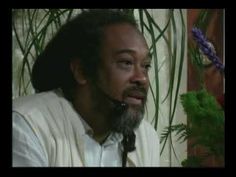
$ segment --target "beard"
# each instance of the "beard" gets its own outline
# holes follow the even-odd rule
[[[111,116],[110,127],[111,125],[111,130],[118,133],[126,134],[126,135],[128,134],[137,128],[138,128],[144,116],[145,111],[144,106],[144,105],[141,106],[131,105],[121,113],[115,111],[117,110],[113,109],[113,112]]]
[[[136,92],[140,92],[143,96],[144,94],[144,99],[142,100],[142,104],[138,105],[131,104],[129,105],[121,101],[116,100],[111,97],[107,94],[100,88],[96,85],[94,84],[92,91],[92,96],[94,101],[93,108],[95,110],[99,111],[100,115],[104,116],[107,121],[109,127],[112,132],[115,132],[124,134],[128,134],[138,128],[144,116],[145,110],[145,106],[147,98],[147,91],[145,88],[138,86],[128,88],[123,91],[122,95],[122,99],[125,99],[131,92],[135,91]],[[122,108],[121,105],[122,103],[127,105],[126,106]]]

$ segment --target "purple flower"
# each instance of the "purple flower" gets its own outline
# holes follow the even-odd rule
[[[213,48],[210,44],[211,44],[204,35],[201,30],[195,27],[193,28],[192,29],[192,34],[194,39],[197,43],[198,46],[203,53],[203,54],[207,56],[209,60],[213,61],[212,62],[216,67],[217,68],[222,72],[224,73],[224,66],[220,60],[218,56],[216,56],[216,54]]]

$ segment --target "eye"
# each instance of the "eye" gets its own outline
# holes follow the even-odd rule
[[[142,66],[146,69],[145,70],[149,71],[151,67],[151,64],[149,63],[145,64]]]
[[[122,59],[118,61],[118,66],[122,68],[123,69],[130,69],[132,67],[133,63],[134,62],[130,59]]]

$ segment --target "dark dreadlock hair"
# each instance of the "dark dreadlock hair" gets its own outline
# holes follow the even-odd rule
[[[61,28],[48,44],[43,52],[39,56],[35,62],[33,68],[31,77],[33,86],[37,93],[38,92],[47,91],[52,89],[61,88],[65,94],[69,92],[67,91],[75,86],[75,82],[74,78],[70,69],[70,61],[74,59],[79,59],[83,69],[83,71],[88,78],[93,78],[96,76],[97,66],[99,62],[100,55],[100,51],[104,28],[109,25],[120,23],[128,23],[137,28],[137,24],[134,18],[126,13],[120,10],[92,10],[84,11],[78,15],[70,21],[61,27]]]

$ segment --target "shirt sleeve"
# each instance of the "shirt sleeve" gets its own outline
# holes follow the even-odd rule
[[[12,116],[12,166],[15,167],[43,167],[48,166],[48,162],[46,154],[45,154],[41,145],[38,139],[29,125],[23,117],[18,113],[13,111]]]

